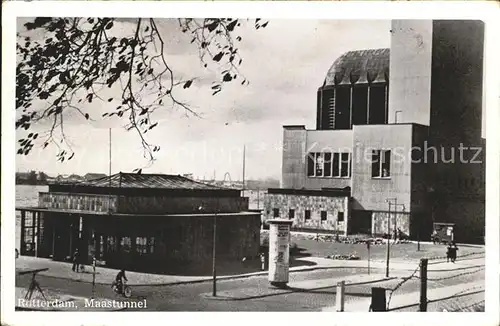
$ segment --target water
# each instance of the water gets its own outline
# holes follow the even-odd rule
[[[15,189],[16,195],[16,201],[15,203],[16,207],[34,207],[38,206],[38,192],[48,192],[48,186],[43,186],[21,185],[16,185]],[[21,222],[20,219],[20,212],[16,212],[16,240],[15,244],[16,248],[20,249],[20,236],[21,232],[20,227]]]

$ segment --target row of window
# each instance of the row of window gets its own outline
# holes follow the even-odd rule
[[[308,157],[308,162],[307,166],[308,172],[308,176],[313,177],[350,177],[351,163],[351,153],[339,153],[323,152],[321,153],[309,153],[307,157]]]
[[[328,177],[349,178],[351,175],[352,166],[351,153],[340,153],[322,152],[320,153],[309,153],[307,156],[307,175],[310,177]],[[371,174],[373,178],[390,178],[391,174],[391,150],[373,150],[371,154]]]
[[[304,219],[306,220],[310,220],[311,218],[311,210],[305,210],[304,213]],[[343,222],[344,220],[344,212],[338,212],[337,215],[337,221],[339,222]],[[280,212],[279,208],[274,208],[273,211],[273,217],[275,218],[279,218],[280,216]],[[293,209],[289,209],[288,214],[289,219],[294,219],[295,217],[295,210]],[[321,211],[321,221],[326,221],[327,219],[327,211]]]
[[[150,254],[154,252],[155,242],[155,237],[135,237],[135,251],[140,254]],[[120,250],[126,252],[130,252],[132,248],[132,239],[129,237],[121,237],[119,242],[120,246]],[[117,251],[117,243],[114,236],[109,236],[106,238],[107,246],[107,251],[112,252]],[[102,249],[104,245],[104,240],[102,236],[100,239],[100,245]]]

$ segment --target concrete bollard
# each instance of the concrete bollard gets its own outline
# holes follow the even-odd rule
[[[344,312],[345,292],[345,281],[342,281],[337,283],[336,298],[336,311],[339,312]]]

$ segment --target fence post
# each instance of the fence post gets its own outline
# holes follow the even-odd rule
[[[337,283],[336,296],[336,311],[339,312],[344,312],[345,292],[345,281],[341,281]]]
[[[422,312],[426,312],[427,310],[427,273],[428,259],[424,258],[421,259],[420,268],[420,281],[421,279],[420,288],[420,311]]]
[[[371,298],[371,302],[370,309],[368,310],[375,312],[387,311],[386,300],[386,289],[384,288],[376,287],[372,287]]]

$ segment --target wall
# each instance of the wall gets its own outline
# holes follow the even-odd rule
[[[388,233],[388,216],[390,213],[390,233],[392,237],[394,230],[400,229],[404,234],[408,235],[413,236],[410,232],[410,214],[400,212],[402,208],[399,208],[397,213],[393,212],[389,213],[388,211],[384,212],[378,211],[372,213],[372,234],[375,235],[380,236],[384,235]]]
[[[264,221],[275,218],[273,208],[279,208],[279,218],[285,219],[289,219],[289,210],[294,208],[295,212],[292,228],[299,228],[338,231],[344,233],[346,232],[348,217],[348,197],[337,197],[315,196],[298,195],[276,194],[266,194],[264,201],[264,211],[263,213]],[[344,222],[337,222],[338,212],[344,212]],[[321,221],[321,211],[327,211],[327,221]],[[305,210],[311,210],[311,219],[305,220]]]
[[[119,196],[119,213],[146,214],[158,214],[181,213],[187,214],[192,213],[229,212],[240,212],[248,209],[248,197],[225,198],[195,197],[145,197]]]
[[[438,20],[433,22],[432,81],[431,102],[431,134],[435,142],[450,145],[457,145],[461,142],[467,144],[474,144],[478,145],[481,141],[482,114],[483,100],[483,70],[484,48],[484,23],[480,21],[452,21],[446,21]]]
[[[431,214],[429,199],[430,191],[433,187],[434,179],[430,172],[430,168],[431,168],[426,160],[426,153],[424,153],[430,149],[427,148],[428,142],[428,127],[420,125],[413,125],[412,142],[413,151],[411,167],[411,212],[424,212],[427,214]]]
[[[410,207],[411,185],[411,164],[409,155],[412,144],[412,124],[403,124],[401,125],[376,125],[354,126],[354,142],[355,146],[353,155],[352,184],[353,209],[364,210],[385,211],[388,207],[387,198],[396,198],[399,204],[404,204],[409,211]],[[371,155],[372,149],[392,149],[391,162],[391,175],[390,179],[380,179],[372,178]]]
[[[126,254],[119,250],[105,256],[106,266],[120,268],[124,266],[129,270],[152,272],[185,273],[203,273],[211,271],[214,215],[193,214],[181,216],[175,215],[160,217],[151,217],[147,216],[96,218],[92,216],[85,216],[88,228],[99,234],[114,237],[116,242],[122,237],[129,237],[131,241],[130,249]],[[260,246],[260,225],[261,221],[259,213],[241,213],[239,214],[221,214],[217,216],[217,255],[219,264],[241,262],[242,257],[253,258],[258,257]],[[152,253],[140,255],[135,252],[136,237],[154,237],[154,249]]]
[[[39,192],[39,207],[43,208],[64,209],[99,212],[106,213],[111,212],[116,212],[117,208],[117,196],[101,195],[76,194],[62,193],[49,193]]]
[[[306,131],[304,126],[284,126],[283,143],[282,177],[281,187],[283,188],[302,189],[305,185],[305,157],[306,153],[305,149],[306,143]]]
[[[484,23],[480,21],[438,21],[433,21],[433,44],[432,85],[436,85],[431,92],[431,110],[430,143],[440,150],[436,163],[432,164],[432,171],[435,180],[438,203],[436,214],[436,222],[449,221],[457,223],[457,241],[473,240],[483,236],[485,228],[485,180],[484,141],[481,137],[483,96]],[[480,155],[474,158],[478,148],[482,148]],[[460,158],[460,150],[464,154]]]
[[[432,21],[428,20],[392,20],[391,32],[390,69],[389,114],[389,123],[396,123],[396,111],[403,111],[397,114],[397,123],[418,123],[424,125],[429,125],[430,107],[431,78],[432,46]]]

